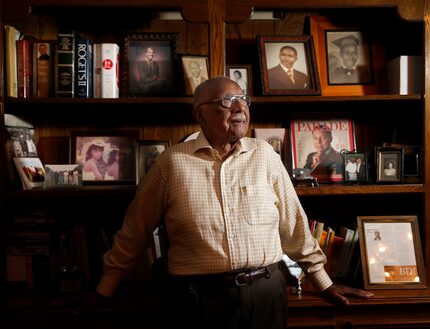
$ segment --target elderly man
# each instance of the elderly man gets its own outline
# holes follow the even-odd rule
[[[206,81],[197,87],[194,98],[194,115],[202,130],[197,139],[175,145],[167,149],[159,156],[139,187],[134,200],[128,208],[122,228],[117,232],[112,249],[106,253],[104,274],[96,290],[103,296],[112,296],[122,278],[134,267],[139,255],[149,246],[151,234],[164,218],[169,241],[168,257],[170,310],[166,316],[172,320],[172,328],[286,328],[287,300],[284,275],[277,267],[284,253],[298,262],[316,288],[329,298],[348,304],[347,296],[368,297],[372,295],[362,290],[333,284],[324,269],[326,258],[309,230],[306,217],[282,161],[267,142],[246,137],[250,120],[250,98],[242,93],[240,86],[226,77],[217,77]]]

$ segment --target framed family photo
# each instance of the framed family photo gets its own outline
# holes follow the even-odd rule
[[[375,151],[376,157],[376,166],[377,170],[376,181],[380,183],[399,183],[403,182],[403,159],[404,151],[402,148],[382,147],[377,147]]]
[[[138,152],[138,183],[140,183],[143,178],[147,173],[155,162],[157,157],[168,147],[172,144],[170,140],[142,140],[137,144],[139,145]]]
[[[136,137],[134,133],[130,132],[119,132],[116,134],[109,133],[103,134],[75,132],[72,137],[72,157],[71,162],[82,166],[82,179],[83,185],[136,185]]]
[[[287,160],[287,156],[286,152],[288,143],[288,129],[284,128],[253,128],[253,134],[255,138],[264,140],[270,144],[273,148],[275,152],[279,154],[284,164],[286,164]]]
[[[261,35],[257,36],[260,59],[260,64],[262,80],[262,91],[264,95],[320,95],[320,87],[316,64],[314,47],[311,36],[291,36],[273,35],[267,36]]]
[[[417,218],[416,216],[360,216],[357,218],[358,224],[359,239],[365,289],[413,289],[426,288],[426,277]]]
[[[325,117],[327,118],[303,119],[292,119],[290,125],[292,160],[293,170],[299,168],[310,170],[310,175],[318,180],[318,183],[339,183],[344,181],[344,162],[341,151],[353,151],[355,148],[355,135],[353,125],[353,121],[348,117]]]
[[[177,89],[177,59],[178,37],[178,33],[133,33],[126,36],[124,43],[123,68],[122,82],[123,93],[128,96],[156,96],[173,95]]]
[[[208,56],[203,56],[185,55],[181,57],[184,83],[185,87],[185,95],[190,96],[194,95],[194,92],[197,86],[209,78]]]
[[[252,72],[251,65],[227,65],[226,68],[226,72],[228,77],[237,83],[241,88],[244,94],[252,96],[253,92],[252,79]]]
[[[310,20],[311,28],[319,71],[319,75],[322,95],[364,95],[377,93],[381,87],[382,79],[379,73],[384,65],[384,53],[381,45],[375,43],[370,38],[370,33],[366,29],[359,27],[350,27],[342,25],[337,25],[326,17],[320,16],[311,16]]]
[[[344,183],[369,183],[368,170],[368,161],[367,154],[362,152],[351,152],[345,151],[347,152],[341,152],[343,156],[344,174]]]

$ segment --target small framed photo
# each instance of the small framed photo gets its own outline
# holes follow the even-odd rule
[[[45,188],[74,188],[82,186],[82,166],[75,164],[45,164]]]
[[[178,37],[178,33],[133,33],[126,36],[124,43],[123,68],[123,80],[122,86],[124,94],[130,96],[158,96],[173,95],[177,89],[177,59]]]
[[[102,134],[75,132],[72,137],[72,157],[71,162],[82,166],[82,180],[84,185],[136,185],[136,133],[128,132],[119,132],[115,134],[110,133]]]
[[[348,117],[332,117],[328,116],[309,119],[304,119],[300,118],[291,120],[290,127],[293,170],[298,168],[310,170],[310,175],[318,180],[318,183],[341,183],[344,179],[344,160],[341,153],[342,150],[351,151],[355,150],[355,133],[353,127],[353,121]]]
[[[356,152],[350,152],[340,152],[343,154],[344,174],[344,183],[369,183],[368,172],[368,162],[366,153]]]
[[[287,156],[286,152],[288,143],[288,129],[284,128],[253,128],[253,134],[255,138],[264,140],[270,144],[273,148],[275,152],[279,154],[284,164],[286,164],[286,160]]]
[[[209,73],[208,56],[203,56],[185,55],[181,57],[183,73],[184,77],[185,93],[188,96],[192,96],[197,86],[209,78]]]
[[[315,53],[312,38],[309,36],[290,36],[274,35],[267,36],[261,35],[257,37],[259,50],[262,81],[263,95],[320,95],[320,87],[315,57]]]
[[[358,230],[365,289],[413,289],[426,288],[426,277],[422,252],[418,225],[416,216],[358,216]]]
[[[369,31],[359,27],[338,26],[326,17],[320,16],[311,16],[310,20],[311,30],[315,46],[316,57],[318,64],[322,96],[331,95],[362,95],[378,93],[381,82],[381,78],[378,74],[382,69],[384,65],[384,53],[381,45],[372,42]]]
[[[171,140],[142,140],[137,144],[139,144],[138,153],[138,183],[140,183],[143,178],[147,173],[150,169],[156,160],[156,159],[165,149],[171,145]]]
[[[377,169],[376,182],[383,183],[399,183],[403,182],[403,155],[404,151],[402,148],[382,147],[377,147],[375,152],[376,156],[376,167]]]
[[[242,90],[244,94],[252,96],[251,95],[253,94],[252,81],[252,72],[251,65],[228,65],[226,66],[227,76],[238,84]]]

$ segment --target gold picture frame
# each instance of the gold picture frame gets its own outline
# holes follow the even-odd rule
[[[360,248],[365,289],[419,289],[426,288],[426,277],[422,251],[419,232],[417,216],[357,216]]]

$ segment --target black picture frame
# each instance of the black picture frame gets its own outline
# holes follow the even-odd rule
[[[311,36],[269,35],[257,35],[262,83],[262,93],[265,95],[319,95],[321,94],[313,40]],[[283,58],[291,58],[295,52],[296,59],[293,64],[293,78],[290,78],[287,72],[281,67],[280,63],[281,53]],[[284,64],[288,65],[285,60]]]
[[[369,183],[369,165],[367,153],[365,152],[356,151],[352,152],[345,151],[341,153],[343,154],[344,181],[345,184],[365,184]]]
[[[251,96],[253,95],[252,72],[252,65],[226,65],[226,74],[229,78],[238,83],[242,90],[244,94]]]
[[[404,178],[403,173],[403,169],[404,151],[402,148],[384,147],[376,147],[375,151],[376,165],[377,172],[376,173],[376,183],[402,183]]]
[[[136,164],[136,155],[137,151],[136,142],[138,135],[138,131],[102,132],[87,132],[77,131],[71,133],[71,156],[70,163],[78,164],[82,166],[82,178],[83,186],[90,185],[137,185]],[[88,157],[90,156],[91,148],[98,148],[101,152],[101,157],[96,166],[98,171],[89,171],[92,166],[88,163]]]
[[[140,140],[138,143],[138,158],[137,173],[138,185],[142,180],[147,173],[158,156],[167,148],[171,145],[171,140]]]
[[[122,94],[128,96],[171,96],[177,94],[177,54],[179,35],[178,33],[132,33],[125,36],[123,48],[123,55]],[[148,66],[145,57],[150,52],[149,48],[154,51],[154,57],[152,67]],[[150,70],[153,73],[149,76],[144,74],[149,74]]]

